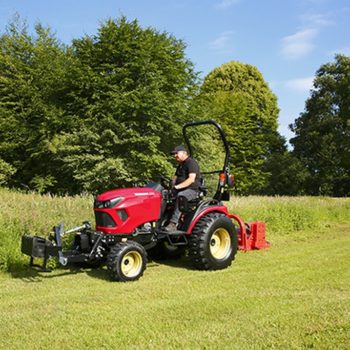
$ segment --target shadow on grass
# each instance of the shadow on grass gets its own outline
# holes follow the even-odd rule
[[[108,280],[107,271],[100,267],[97,268],[76,266],[77,265],[71,265],[66,267],[62,266],[58,266],[53,269],[44,269],[39,266],[31,266],[18,262],[10,265],[9,272],[12,278],[19,279],[23,280],[24,282],[33,283],[41,282],[45,280],[55,278],[59,278],[64,276],[71,275],[86,274],[92,277],[101,279]]]
[[[41,280],[41,273],[35,268],[33,268],[29,266],[25,266],[22,264],[12,264],[10,267],[9,272],[12,277],[16,279],[20,279],[26,282],[40,282]]]
[[[45,270],[41,267],[36,265],[30,267],[29,262],[25,263],[22,261],[17,262],[13,262],[9,267],[8,271],[12,278],[19,279],[29,283],[37,283],[48,279],[57,278],[70,275],[86,274],[91,277],[103,280],[110,280],[107,270],[104,265],[92,267],[87,266],[71,265],[65,267],[63,266],[57,266],[51,269],[49,267]],[[159,267],[163,265],[175,268],[193,270],[193,269],[187,257],[183,257],[175,259],[149,259],[146,268],[150,269]]]
[[[163,265],[171,267],[189,270],[195,270],[192,266],[190,261],[189,261],[188,257],[184,256],[179,258],[159,259],[150,259],[148,264],[147,267],[151,267],[150,266],[152,263],[157,265]]]

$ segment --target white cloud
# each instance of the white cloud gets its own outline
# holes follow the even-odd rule
[[[314,48],[313,39],[318,35],[318,30],[314,28],[310,28],[299,31],[292,35],[284,37],[282,40],[282,54],[285,58],[290,59],[299,59],[309,54]]]
[[[210,43],[210,48],[216,51],[227,51],[231,49],[232,49],[232,39],[234,32],[232,31],[227,31],[223,32],[214,40]]]
[[[305,57],[313,51],[315,47],[314,42],[315,39],[320,32],[323,27],[329,26],[335,23],[329,19],[330,16],[326,14],[305,14],[300,16],[300,20],[304,23],[303,24],[300,29],[294,34],[282,38],[281,43],[281,52],[284,57],[288,59],[295,60]]]
[[[286,81],[284,85],[289,89],[297,92],[301,92],[303,93],[308,92],[312,89],[313,85],[314,77],[306,77],[304,78],[294,79]]]
[[[215,6],[218,8],[222,9],[226,9],[240,2],[240,0],[222,0]]]

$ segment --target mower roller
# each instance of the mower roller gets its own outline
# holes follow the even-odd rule
[[[35,257],[43,259],[42,265],[38,266],[44,271],[48,271],[47,264],[49,258],[56,257],[61,265],[78,264],[94,267],[105,264],[112,281],[136,281],[142,276],[146,268],[147,258],[158,259],[178,258],[188,251],[188,257],[194,268],[202,270],[215,270],[227,268],[233,261],[238,250],[264,249],[270,247],[265,237],[265,223],[259,222],[245,223],[239,216],[229,213],[223,202],[230,200],[230,193],[233,187],[233,177],[229,172],[229,147],[223,130],[219,124],[212,120],[188,123],[183,126],[183,135],[190,155],[193,156],[193,150],[188,133],[189,128],[207,125],[214,127],[225,151],[223,168],[202,174],[217,174],[218,182],[215,194],[211,197],[206,196],[208,191],[202,180],[196,199],[189,201],[179,193],[177,198],[173,194],[170,179],[161,176],[158,182],[151,182],[142,187],[125,188],[108,191],[97,196],[94,202],[95,230],[88,222],[65,232],[63,224],[56,225],[48,239],[39,236],[23,235],[21,249],[23,253],[30,256],[30,266],[37,266],[34,262]],[[169,222],[177,199],[181,213],[177,231],[168,233],[164,228]],[[64,250],[62,246],[62,236],[75,233],[71,250]],[[234,222],[238,224],[237,231]]]

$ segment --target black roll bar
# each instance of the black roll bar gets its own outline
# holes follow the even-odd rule
[[[228,167],[230,156],[229,152],[229,148],[226,137],[225,133],[220,124],[213,120],[207,120],[203,121],[199,121],[187,123],[183,126],[183,136],[189,151],[190,155],[193,156],[193,152],[188,135],[187,134],[187,129],[190,127],[209,124],[214,125],[217,129],[218,130],[224,145],[225,151],[225,158],[224,162],[223,171],[226,172],[228,171]]]

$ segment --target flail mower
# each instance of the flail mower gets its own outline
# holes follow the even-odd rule
[[[87,222],[78,227],[65,231],[62,224],[55,226],[49,238],[27,235],[22,236],[21,251],[30,257],[30,266],[39,266],[33,263],[35,258],[43,259],[41,267],[42,271],[47,271],[48,258],[57,257],[60,265],[81,264],[93,267],[105,264],[112,281],[134,281],[139,279],[146,269],[147,257],[155,259],[180,257],[187,251],[189,260],[197,270],[218,270],[230,266],[238,250],[264,249],[270,246],[265,237],[265,223],[259,222],[245,223],[239,216],[229,213],[223,202],[229,200],[234,178],[229,174],[229,147],[223,130],[219,124],[211,120],[188,123],[183,126],[183,136],[191,156],[193,155],[191,142],[188,133],[189,128],[205,125],[214,127],[225,151],[223,168],[209,173],[219,175],[215,194],[211,197],[206,196],[208,189],[202,184],[195,200],[189,201],[184,197],[178,195],[179,207],[182,214],[177,231],[169,233],[163,228],[169,223],[176,199],[172,194],[170,178],[161,177],[159,182],[150,182],[144,186],[111,190],[97,196],[94,201],[95,229]],[[63,250],[61,237],[75,233],[71,250]],[[237,231],[234,223],[238,224]]]

